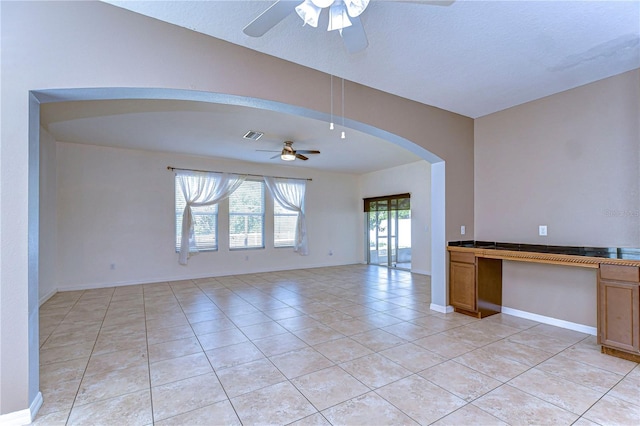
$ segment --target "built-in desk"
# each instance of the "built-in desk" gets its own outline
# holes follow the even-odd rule
[[[602,352],[640,362],[640,249],[632,248],[612,248],[552,246],[476,241],[449,242],[448,249],[450,256],[449,283],[449,293],[450,303],[457,312],[481,318],[501,312],[502,302],[502,260],[571,266],[598,269],[598,325],[598,343],[602,345]]]

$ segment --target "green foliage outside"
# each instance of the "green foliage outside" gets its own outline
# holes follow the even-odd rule
[[[381,228],[381,223],[387,223],[389,212],[385,210],[383,211],[371,211],[368,213],[369,219],[369,230],[375,230],[380,228],[380,232],[386,230]],[[399,219],[411,219],[411,210],[399,210],[391,212],[394,219],[396,213],[398,218]]]

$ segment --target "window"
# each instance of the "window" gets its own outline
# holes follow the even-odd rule
[[[284,209],[277,201],[274,201],[274,247],[293,247],[294,243],[298,213],[297,212]]]
[[[198,207],[192,207],[192,212],[196,242],[196,246],[199,251],[218,250],[217,237],[217,228],[218,204],[210,206]],[[176,175],[175,188],[175,202],[176,232],[176,252],[180,251],[182,228],[182,221],[183,213],[186,203]]]
[[[264,248],[264,223],[265,201],[264,181],[245,180],[242,184],[229,198],[229,233],[230,249],[259,248]]]

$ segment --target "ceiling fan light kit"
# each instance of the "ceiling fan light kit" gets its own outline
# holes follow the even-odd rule
[[[339,30],[340,32],[344,28],[348,27],[352,25],[352,23],[347,12],[347,8],[343,2],[341,3],[336,2],[330,7],[329,14],[329,20],[328,31]]]
[[[369,0],[306,0],[294,7],[291,1],[278,0],[243,28],[243,32],[247,35],[253,37],[260,37],[284,19],[295,10],[305,25],[309,25],[316,28],[323,9],[329,9],[329,18],[328,31],[338,30],[349,53],[357,53],[367,48],[368,42],[362,23],[359,18],[369,4]]]
[[[284,161],[293,161],[299,159],[305,161],[309,159],[303,154],[320,154],[320,151],[316,150],[294,150],[292,146],[294,141],[284,141],[284,145],[282,150],[278,151],[264,150],[260,149],[255,151],[272,152],[278,152],[278,154],[270,158],[272,159],[279,158]]]
[[[286,150],[283,150],[280,156],[281,160],[286,161],[294,161],[296,158],[295,154],[291,152],[287,152]]]
[[[365,10],[370,0],[305,0],[294,9],[305,24],[317,28],[319,17],[323,9],[329,8],[329,20],[328,31],[341,30],[352,25],[351,18],[356,18]]]
[[[294,9],[298,15],[303,21],[305,25],[309,25],[315,28],[317,27],[320,14],[322,9],[316,5],[310,0],[306,0]]]
[[[348,12],[349,16],[356,17],[360,15],[366,9],[368,5],[370,0],[343,0]]]

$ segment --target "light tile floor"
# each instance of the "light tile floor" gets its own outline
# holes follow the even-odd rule
[[[640,425],[640,367],[634,363],[601,354],[593,336],[501,314],[480,320],[457,314],[441,314],[430,310],[430,277],[372,266],[358,265],[245,275],[58,293],[40,308],[41,363],[40,384],[44,402],[35,424],[175,425],[270,424],[327,425],[437,424],[442,425],[495,424]]]

